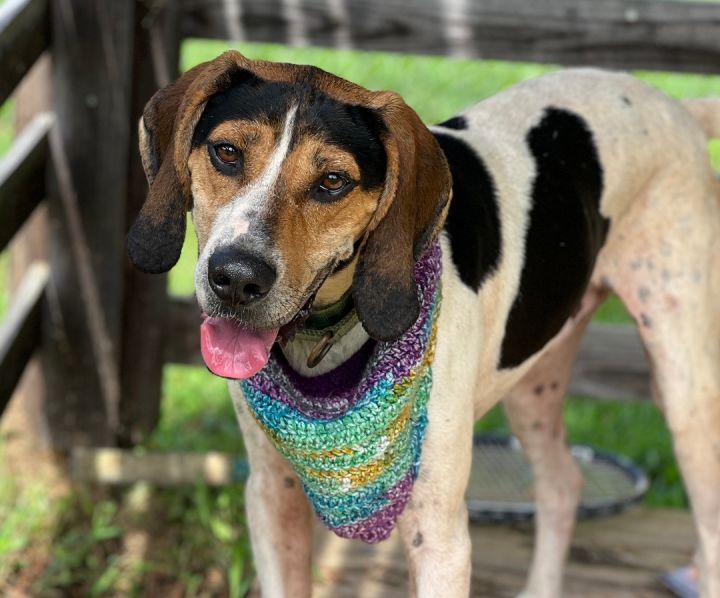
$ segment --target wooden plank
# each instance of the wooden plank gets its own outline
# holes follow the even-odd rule
[[[130,485],[143,481],[159,486],[193,485],[199,481],[212,486],[221,486],[244,481],[248,474],[247,462],[231,455],[216,452],[198,453],[147,453],[137,454],[128,450],[105,448],[96,449],[77,447],[71,451],[71,475],[75,481],[108,485]]]
[[[50,454],[50,439],[45,410],[46,390],[41,364],[40,351],[36,351],[17,386],[12,399],[5,412],[0,427],[0,433],[4,438],[4,457],[10,471],[25,471],[29,462],[39,472],[38,479],[46,479],[45,473],[58,472],[62,467],[62,461],[53,459]],[[30,265],[36,261],[47,261],[47,241],[48,237],[47,214],[47,202],[42,202],[34,211],[26,223],[14,237],[9,246],[9,284],[11,301]],[[15,134],[20,135],[39,113],[52,111],[50,55],[47,51],[35,64],[13,93]]]
[[[569,390],[570,394],[604,399],[650,399],[649,368],[645,350],[634,326],[591,324],[580,347],[573,371]]]
[[[406,0],[300,0],[290,3],[277,0],[214,0],[210,2],[183,0],[184,11],[183,32],[184,36],[305,45],[527,61],[568,65],[592,65],[626,69],[638,68],[711,73],[720,73],[720,6],[695,2],[659,2],[652,0],[547,0],[529,2],[525,0],[488,0],[468,2],[451,2],[447,0],[417,0],[409,11]]]
[[[695,536],[689,512],[640,507],[618,516],[580,522],[573,539],[565,579],[565,596],[569,598],[644,597],[663,597],[670,596],[658,582],[660,573],[689,564],[695,545]],[[316,525],[315,546],[315,581],[313,595],[317,598],[348,598],[356,596],[382,596],[386,598],[399,598],[407,595],[407,567],[398,535],[394,533],[388,541],[373,546],[341,539]],[[533,540],[531,525],[494,525],[470,526],[473,549],[472,596],[514,597],[522,590],[529,566]]]
[[[6,0],[0,7],[0,105],[5,101],[42,53],[49,46],[50,35],[48,0]]]
[[[165,341],[164,348],[165,361],[171,363],[177,363],[195,365],[205,365],[200,352],[200,326],[201,322],[200,309],[194,297],[177,297],[171,299],[168,306],[164,337]]]
[[[603,399],[645,399],[650,397],[648,376],[649,371],[644,349],[634,327],[592,324],[586,334],[578,354],[570,386],[571,394]],[[199,309],[194,298],[174,298],[168,306],[164,350],[166,362],[199,365],[204,363],[200,354],[199,327],[201,323]]]
[[[123,333],[120,359],[122,391],[119,408],[121,445],[130,445],[138,443],[153,430],[159,418],[162,389],[163,337],[167,298],[167,275],[144,275],[126,259],[123,278]],[[171,82],[178,75],[179,61],[178,13],[173,1],[167,0],[162,5],[136,4],[131,107],[130,121],[134,124],[138,121],[146,103],[155,91]],[[138,148],[137,126],[133,126],[129,149],[128,189],[125,218],[127,229],[132,224],[147,194],[147,184],[140,160]]]
[[[22,226],[35,208],[45,196],[45,178],[49,131],[54,121],[52,114],[44,113],[36,116],[18,137],[0,163],[0,252],[4,249],[10,240]]]
[[[131,135],[130,104],[135,1],[51,0],[54,110],[57,118],[57,138],[51,134],[51,149],[56,177],[52,179],[48,196],[49,218],[49,255],[51,275],[52,302],[44,332],[43,353],[44,372],[52,400],[47,400],[46,414],[55,448],[90,444],[112,446],[116,441],[120,389],[118,377],[122,314],[124,246],[129,144]]]
[[[48,264],[36,262],[28,270],[14,297],[9,309],[0,325],[0,381],[0,417],[4,411],[28,363],[39,343],[41,335],[41,303],[48,279]]]

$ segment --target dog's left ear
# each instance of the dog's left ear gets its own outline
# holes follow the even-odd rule
[[[147,104],[139,124],[140,151],[144,170],[150,186],[147,198],[127,236],[127,249],[131,260],[140,270],[150,273],[166,272],[178,261],[184,240],[187,212],[191,207],[190,175],[187,164],[194,130],[209,97],[229,87],[233,74],[246,68],[249,62],[237,52],[230,51],[209,62],[203,63],[186,72],[180,79],[157,92]]]
[[[353,282],[353,296],[358,316],[369,335],[378,340],[394,340],[403,334],[419,317],[419,299],[414,277],[414,265],[437,235],[446,215],[451,193],[451,177],[445,157],[435,138],[413,110],[395,93],[383,92],[373,96],[374,110],[380,114],[384,125],[383,140],[387,158],[385,186],[361,249]]]

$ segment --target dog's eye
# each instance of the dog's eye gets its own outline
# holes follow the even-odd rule
[[[324,190],[332,192],[337,192],[341,190],[348,182],[346,179],[337,173],[333,172],[326,174],[319,186]]]
[[[219,144],[214,146],[214,149],[217,156],[221,161],[229,165],[237,163],[239,156],[239,152],[237,148],[229,144]]]
[[[345,176],[336,172],[329,172],[322,177],[314,191],[315,200],[324,201],[329,201],[337,199],[344,195],[352,189],[353,183]]]
[[[236,176],[242,173],[243,159],[241,151],[235,146],[229,143],[223,142],[218,143],[208,143],[207,146],[210,160],[214,167],[222,174],[229,176]]]

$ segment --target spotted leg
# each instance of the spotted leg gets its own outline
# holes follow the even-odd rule
[[[248,410],[238,384],[230,382],[229,386],[242,432],[250,466],[250,476],[246,485],[246,499],[247,521],[250,532],[253,553],[261,591],[263,598],[302,598],[311,596],[312,515],[310,506],[297,477],[288,462],[279,455]]]
[[[436,362],[433,391],[428,408],[429,423],[424,444],[420,473],[414,487],[411,500],[398,524],[410,568],[410,595],[422,598],[466,598],[470,592],[471,548],[468,526],[468,513],[464,498],[470,470],[472,447],[472,406],[469,400],[467,371],[452,373],[443,370],[453,368],[448,362]],[[444,398],[438,393],[448,393]]]
[[[534,475],[536,507],[536,536],[531,568],[523,596],[550,598],[561,596],[564,566],[570,542],[583,483],[581,474],[566,445],[562,409],[574,358],[583,333],[595,308],[603,296],[600,292],[592,290],[586,294],[579,312],[552,342],[548,350],[509,394],[504,403],[513,432],[519,439],[530,461]]]
[[[717,273],[709,271],[708,266],[695,260],[691,271],[683,266],[682,270],[671,264],[657,264],[653,271],[642,269],[623,285],[622,293],[631,312],[635,318],[651,362],[652,384],[656,401],[663,411],[672,434],[674,449],[690,500],[699,539],[698,562],[700,570],[701,597],[720,598],[720,325],[717,306],[718,284],[712,293],[707,280],[718,279]],[[663,273],[685,280],[674,285],[662,280]],[[720,243],[715,242],[716,255],[720,255]],[[709,240],[707,247],[712,248],[714,243]]]
[[[672,435],[675,454],[688,492],[699,540],[698,561],[700,572],[701,595],[705,598],[720,598],[720,312],[717,305],[720,292],[720,185],[706,160],[688,159],[668,165],[659,180],[646,190],[646,197],[637,202],[615,230],[599,269],[621,298],[635,320],[649,357],[654,397],[664,413]]]

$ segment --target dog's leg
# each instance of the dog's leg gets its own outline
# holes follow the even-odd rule
[[[655,201],[667,197],[672,199],[673,213],[668,212],[663,221],[647,223],[647,214],[629,218],[618,237],[618,249],[606,263],[608,278],[635,319],[650,359],[654,397],[665,414],[672,435],[675,453],[689,496],[698,533],[701,595],[706,598],[720,598],[720,314],[717,301],[720,292],[720,188],[715,187],[716,195],[708,197],[709,189],[698,190],[691,182],[682,180],[680,190],[670,179],[649,196]],[[705,180],[699,177],[694,184]]]
[[[282,458],[259,427],[248,410],[237,383],[230,382],[229,386],[242,432],[250,467],[250,476],[246,485],[246,508],[254,559],[263,598],[297,598],[310,597],[311,591],[312,512],[297,476],[287,461]]]
[[[519,439],[531,463],[535,481],[536,517],[536,537],[531,568],[523,596],[552,598],[561,596],[564,565],[575,521],[575,516],[583,485],[582,476],[566,445],[562,408],[574,358],[583,333],[602,294],[592,290],[586,294],[580,311],[568,324],[522,380],[510,392],[504,403],[513,432]]]
[[[699,560],[702,597],[720,598],[720,439],[720,330],[710,320],[718,318],[716,304],[709,293],[702,292],[693,297],[666,289],[642,286],[642,294],[649,292],[658,299],[649,298],[642,307],[629,303],[633,314],[638,320],[640,333],[650,356],[655,399],[664,412],[673,437],[674,450],[687,488],[699,537]]]
[[[433,394],[428,407],[429,423],[423,449],[420,473],[414,487],[411,501],[398,523],[410,569],[410,594],[422,598],[467,598],[470,590],[471,554],[467,509],[464,498],[471,465],[473,415],[467,385],[467,372],[456,372],[455,381],[437,370],[446,369],[441,365],[435,365]]]
[[[700,320],[709,317],[717,318],[717,307],[714,301],[698,303],[689,297],[673,297],[668,293],[659,292],[661,302],[678,300],[678,308],[669,310],[660,306],[646,306],[638,316],[641,334],[651,360],[655,398],[664,411],[673,439],[674,450],[689,496],[698,533],[701,595],[707,598],[720,598],[720,352],[718,348],[720,333],[717,326],[701,325]],[[716,336],[709,339],[708,329],[714,330]],[[681,306],[687,301],[687,309]]]

